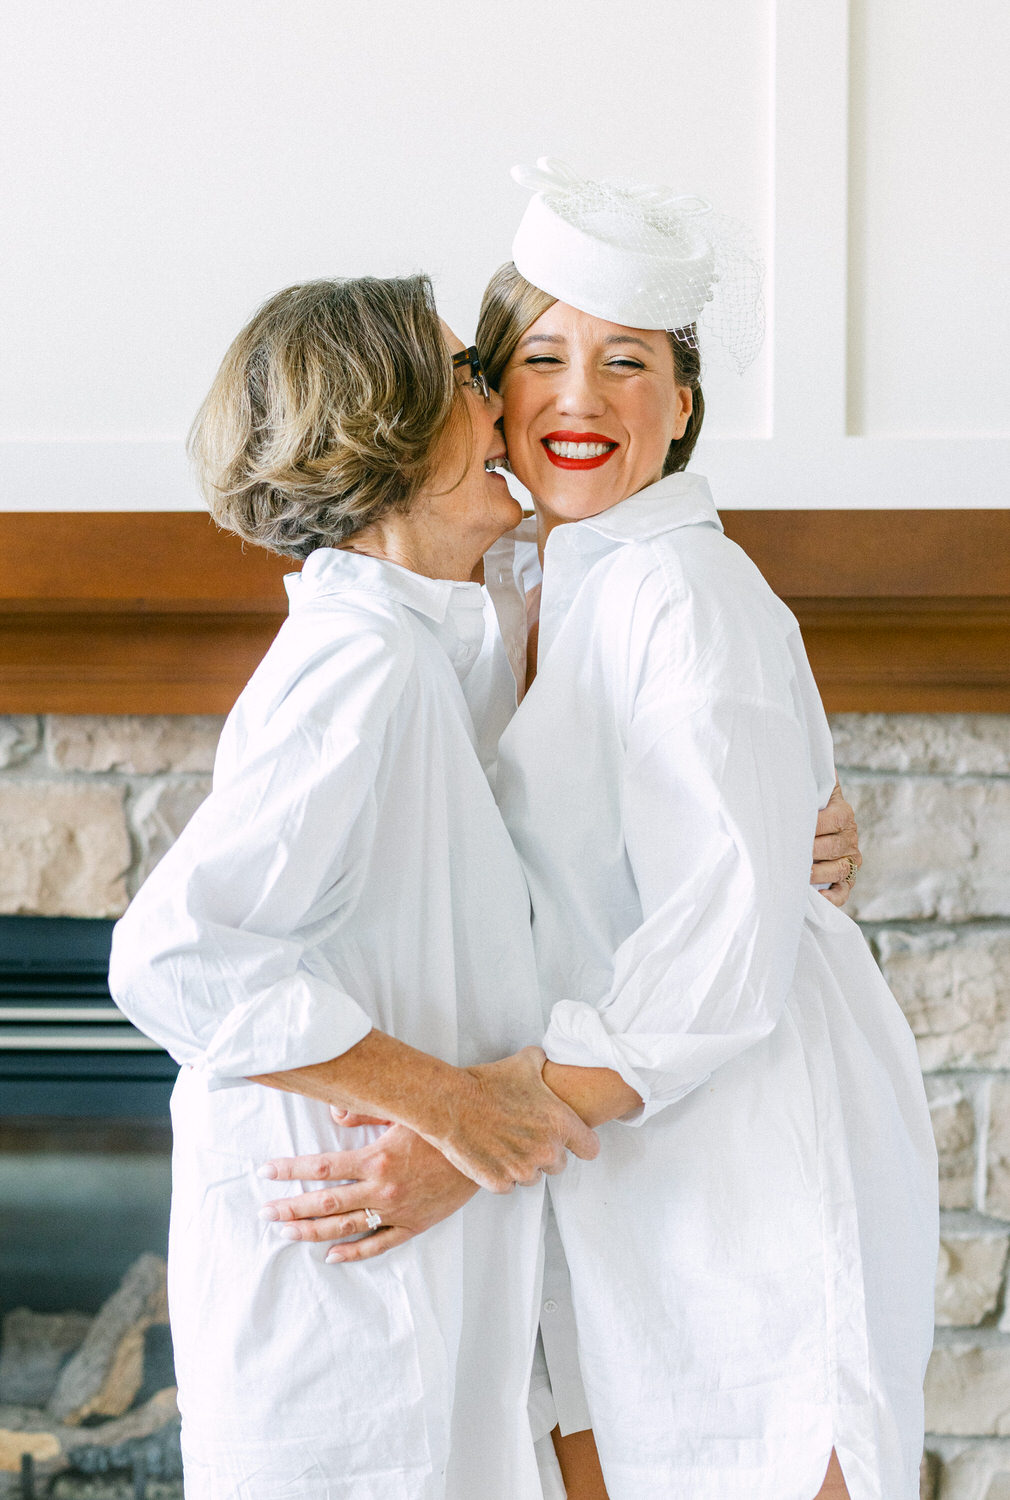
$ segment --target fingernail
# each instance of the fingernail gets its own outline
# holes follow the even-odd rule
[[[281,1236],[289,1240],[296,1241],[300,1239],[300,1231],[296,1226],[288,1225],[280,1230]]]
[[[257,1175],[263,1179],[273,1180],[277,1178],[277,1170],[273,1163],[267,1162],[257,1169]]]
[[[342,1262],[344,1258],[343,1254],[339,1250],[332,1249],[327,1252],[325,1259],[326,1263],[332,1264]]]
[[[272,1205],[266,1205],[258,1211],[258,1217],[262,1220],[270,1222],[277,1221],[280,1217],[279,1210]]]

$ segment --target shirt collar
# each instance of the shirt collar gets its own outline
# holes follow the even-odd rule
[[[707,479],[693,472],[681,472],[666,476],[602,513],[573,524],[555,529],[551,536],[565,533],[590,531],[615,542],[649,540],[680,527],[704,524],[723,530]]]
[[[458,610],[482,612],[483,606],[482,589],[477,583],[430,579],[392,562],[341,549],[319,548],[309,554],[300,572],[287,575],[284,580],[291,611],[296,610],[319,598],[353,592],[371,594],[397,602],[439,624],[444,623],[449,614]]]

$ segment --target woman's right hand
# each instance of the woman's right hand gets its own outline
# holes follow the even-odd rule
[[[443,1102],[449,1119],[433,1132],[414,1126],[465,1176],[493,1193],[509,1193],[515,1185],[530,1185],[539,1180],[540,1173],[557,1174],[565,1168],[567,1150],[586,1161],[595,1158],[601,1148],[597,1135],[543,1081],[544,1052],[539,1047],[528,1047],[505,1059],[460,1070],[469,1081],[463,1089],[453,1091]]]

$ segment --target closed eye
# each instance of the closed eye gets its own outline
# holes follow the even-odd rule
[[[643,363],[629,358],[616,358],[606,361],[606,367],[623,371],[642,371],[645,367]],[[549,355],[528,356],[524,361],[525,365],[543,367],[561,366],[562,362],[558,357]]]

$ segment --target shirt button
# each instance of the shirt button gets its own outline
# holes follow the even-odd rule
[[[543,1305],[544,1312],[552,1313],[558,1311],[558,1303],[553,1299],[547,1299]]]

